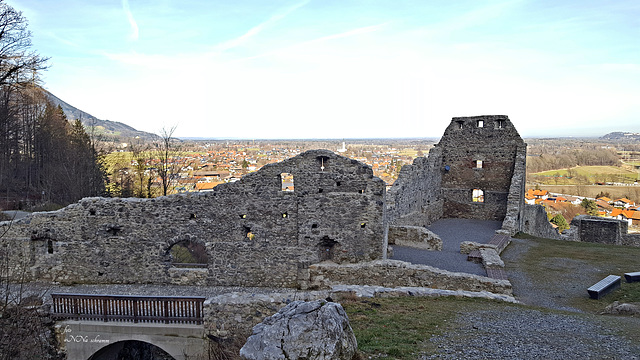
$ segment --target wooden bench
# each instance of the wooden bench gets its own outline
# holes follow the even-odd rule
[[[593,285],[587,289],[589,296],[593,299],[599,299],[607,294],[612,291],[620,287],[621,283],[621,277],[614,275],[610,275]]]
[[[633,272],[629,273],[625,273],[624,275],[627,282],[629,283],[637,281],[640,281],[640,272]]]

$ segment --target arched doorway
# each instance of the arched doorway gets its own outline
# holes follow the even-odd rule
[[[170,355],[159,347],[146,342],[135,340],[129,340],[125,341],[121,341],[110,344],[102,348],[90,357],[89,360],[175,360],[175,358]]]
[[[201,243],[189,240],[183,240],[176,243],[169,247],[167,252],[170,258],[171,265],[175,267],[184,268],[190,268],[207,267],[208,259],[206,247]]]

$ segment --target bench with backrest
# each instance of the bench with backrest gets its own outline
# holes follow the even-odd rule
[[[620,287],[621,281],[621,277],[614,275],[610,275],[605,278],[601,280],[587,289],[589,296],[593,299],[599,299],[614,290]]]
[[[633,282],[640,281],[640,272],[633,272],[629,273],[626,273],[624,274],[625,278],[628,283]]]

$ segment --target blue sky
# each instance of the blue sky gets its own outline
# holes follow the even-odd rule
[[[592,136],[614,131],[640,131],[640,1],[518,1],[334,0],[278,1],[238,0],[231,1],[123,0],[5,0],[28,18],[35,51],[51,58],[49,70],[43,76],[46,88],[67,102],[99,118],[119,121],[151,133],[177,124],[177,136],[269,138],[440,137],[452,117],[491,114],[508,115],[523,136]]]

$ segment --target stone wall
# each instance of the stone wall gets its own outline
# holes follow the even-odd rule
[[[442,161],[442,149],[437,147],[429,151],[428,157],[419,157],[413,160],[413,164],[403,166],[397,179],[387,193],[386,202],[387,206],[386,210],[390,225],[420,226],[425,227],[442,217],[442,208],[443,202],[440,189],[441,185]]]
[[[521,230],[523,225],[524,197],[526,178],[526,145],[507,116],[492,116],[460,117],[453,118],[440,141],[429,153],[428,158],[416,158],[412,165],[404,165],[397,180],[387,194],[387,216],[390,225],[426,226],[443,217],[458,218],[466,218],[503,221],[503,229],[512,235]],[[480,201],[474,201],[473,194],[475,189],[481,190],[483,195]]]
[[[459,218],[467,218],[504,221],[516,161],[522,154],[526,145],[506,115],[453,118],[438,145],[443,148],[442,163],[445,169],[442,179],[442,196],[444,200],[444,217]],[[473,201],[473,189],[481,189],[484,197],[483,201]]]
[[[87,198],[58,211],[34,214],[13,224],[1,223],[0,231],[8,230],[5,239],[10,242],[14,277],[24,273],[29,281],[38,279],[67,283],[183,283],[236,286],[298,286],[299,270],[326,259],[339,263],[367,261],[382,258],[384,242],[383,214],[385,185],[368,166],[325,150],[313,150],[276,164],[270,164],[236,182],[217,186],[212,192],[180,194],[152,199],[121,199]],[[172,271],[170,248],[181,240],[201,244],[206,248],[208,261],[206,274],[203,279],[202,269]],[[281,174],[293,174],[294,191],[282,191]]]
[[[566,230],[561,234],[549,223],[546,211],[544,207],[540,205],[525,205],[523,232],[538,237],[560,240],[588,242],[616,245],[635,246],[640,248],[640,234],[628,234],[628,222],[621,220],[584,215],[577,216],[570,221],[570,229]]]
[[[452,272],[425,265],[418,265],[396,260],[377,260],[369,262],[354,264],[337,264],[325,262],[310,266],[310,288],[327,289],[332,286],[341,284],[354,285],[373,285],[389,287],[427,287],[448,290],[485,291],[500,294],[512,294],[511,282],[504,280],[499,280],[471,274]]]
[[[523,225],[522,232],[534,236],[543,238],[556,239],[562,239],[556,228],[555,230],[548,219],[547,213],[545,209],[542,205],[531,205],[527,204],[524,206]]]
[[[512,178],[507,201],[507,207],[505,216],[501,229],[506,231],[512,236],[523,229],[524,225],[525,207],[524,199],[526,186],[526,144],[516,146],[516,153]]]
[[[441,251],[443,244],[442,239],[436,234],[424,227],[414,226],[397,226],[393,225],[389,226],[388,235],[388,245],[396,245],[405,246],[427,250],[436,251]]]

